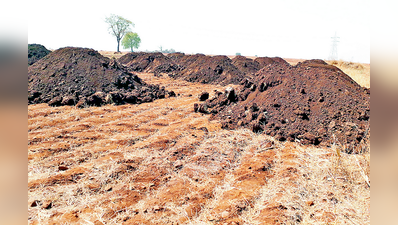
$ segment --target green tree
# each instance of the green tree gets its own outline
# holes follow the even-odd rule
[[[112,15],[106,18],[105,17],[105,22],[109,25],[108,29],[109,33],[116,37],[117,41],[117,52],[119,52],[120,41],[121,41],[123,37],[126,33],[131,31],[130,28],[130,27],[134,27],[134,23],[122,17],[117,15],[111,14]]]
[[[136,49],[139,47],[141,40],[138,34],[133,32],[127,32],[122,41],[122,46],[126,49],[130,48],[131,50],[131,52],[133,52],[133,48],[137,48]]]

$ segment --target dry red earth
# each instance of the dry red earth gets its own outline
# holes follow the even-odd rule
[[[245,128],[230,130],[221,129],[221,121],[209,120],[210,115],[193,112],[193,105],[199,102],[198,95],[204,91],[210,93],[210,98],[214,97],[214,90],[223,91],[226,87],[175,80],[165,76],[155,76],[149,73],[138,73],[139,77],[148,84],[165,86],[166,90],[173,90],[177,96],[137,105],[107,105],[100,107],[77,108],[73,106],[50,107],[46,104],[28,105],[28,224],[267,224],[340,224],[345,223],[370,224],[370,150],[354,155],[344,154],[338,146],[317,148],[293,142],[281,142],[265,134],[256,134]]]

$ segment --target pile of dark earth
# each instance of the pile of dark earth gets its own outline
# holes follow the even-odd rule
[[[47,103],[52,106],[73,105],[80,107],[91,106],[99,106],[110,103],[119,104],[131,103],[136,104],[153,101],[153,100],[167,97],[174,92],[167,92],[164,88],[157,85],[151,85],[144,82],[136,75],[130,72],[116,61],[103,56],[95,50],[86,48],[66,47],[54,51],[44,57],[40,60],[28,67],[28,104]]]
[[[332,66],[321,60],[308,60],[293,66],[284,61],[277,60],[269,64],[255,74],[253,79],[247,79],[242,82],[240,88],[236,91],[232,88],[228,88],[223,92],[216,92],[215,97],[206,100],[201,104],[195,104],[194,111],[212,114],[212,118],[221,120],[223,129],[233,129],[239,127],[246,127],[255,132],[264,132],[281,141],[295,141],[304,144],[330,146],[334,144],[343,146],[345,151],[349,153],[356,152],[368,143],[370,128],[370,89],[364,88],[335,66]],[[204,100],[208,94],[199,96]]]
[[[207,84],[218,84],[222,85],[233,84],[239,84],[245,78],[245,74],[232,64],[232,60],[226,56],[208,56],[201,54],[197,54],[193,55],[186,55],[180,58],[176,63],[181,66],[182,70],[173,73],[169,73],[169,77],[183,79],[190,82],[198,82]]]
[[[132,52],[125,55],[119,58],[117,61],[127,67],[130,71],[137,72],[145,72],[149,73],[160,72],[169,72],[179,70],[178,66],[175,64],[167,57],[161,53]]]
[[[165,55],[161,53],[155,53],[136,52],[132,53],[128,53],[117,60],[132,71],[154,73],[155,76],[162,75],[168,75],[169,77],[181,79],[191,82],[226,85],[231,84],[238,84],[248,77],[252,77],[258,70],[275,61],[279,61],[284,59],[278,58],[259,57],[254,60],[242,56],[238,56],[232,59],[232,60],[226,56],[207,56],[203,54],[187,55],[183,53],[173,53]]]
[[[40,59],[44,57],[50,53],[51,51],[46,48],[42,45],[38,44],[28,44],[28,66],[31,65],[36,62]]]

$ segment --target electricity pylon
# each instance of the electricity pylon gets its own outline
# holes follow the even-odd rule
[[[332,45],[330,54],[329,59],[332,60],[336,60],[338,59],[337,46],[338,41],[339,43],[339,38],[341,37],[337,37],[337,32],[335,32],[335,36],[330,38],[332,38]]]

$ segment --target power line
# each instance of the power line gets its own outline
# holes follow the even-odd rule
[[[339,38],[341,38],[337,36],[337,32],[336,31],[334,37],[330,37],[332,38],[332,44],[331,51],[329,57],[330,60],[336,60],[338,59],[337,44],[339,42]]]

